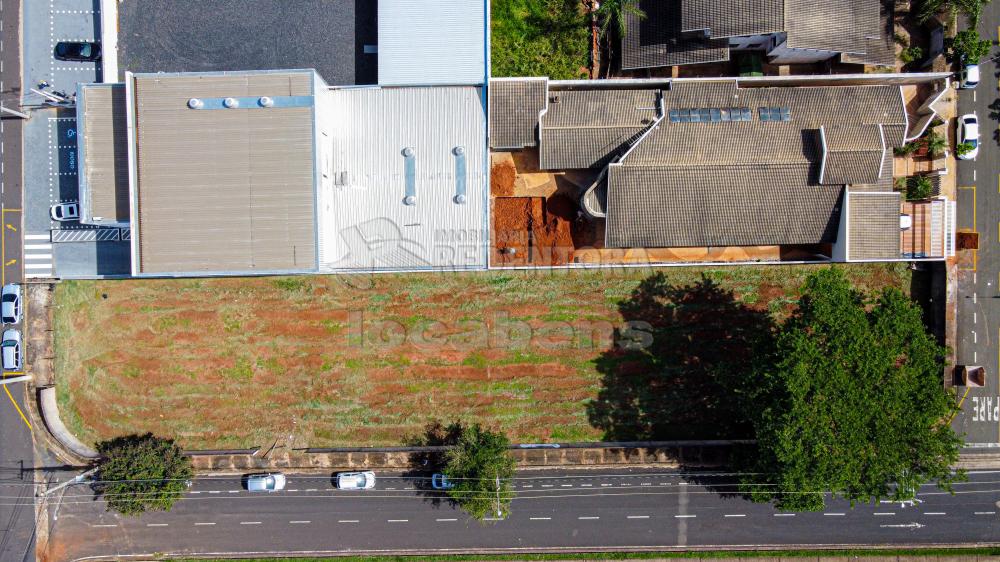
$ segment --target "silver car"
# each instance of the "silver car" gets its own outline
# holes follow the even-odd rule
[[[0,291],[0,318],[3,324],[17,324],[21,319],[21,294],[20,285],[16,284],[8,284],[3,286],[2,291]]]
[[[252,474],[247,477],[246,484],[247,490],[251,492],[270,492],[284,490],[286,483],[286,479],[284,475],[280,473],[264,473],[260,474]]]
[[[21,332],[15,329],[9,329],[3,332],[2,339],[2,343],[0,343],[0,351],[2,351],[2,367],[4,371],[17,371],[21,369],[22,365],[21,342]]]
[[[338,473],[336,476],[336,485],[338,489],[355,490],[371,489],[375,487],[376,479],[375,473],[369,470],[364,472],[352,472]]]

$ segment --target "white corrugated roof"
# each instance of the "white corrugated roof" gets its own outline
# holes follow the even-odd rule
[[[483,85],[487,74],[486,63],[487,4],[485,0],[379,0],[378,23],[378,83],[389,86],[414,85]]]
[[[319,114],[321,135],[331,134],[332,160],[324,166],[324,180],[319,191],[319,229],[320,271],[428,269],[485,269],[486,211],[486,118],[482,88],[469,86],[400,88],[352,88],[330,91]],[[410,189],[415,198],[410,205],[404,201]],[[455,198],[464,187],[464,200]]]

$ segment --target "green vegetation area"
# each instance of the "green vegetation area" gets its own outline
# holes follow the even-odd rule
[[[629,331],[627,322],[664,323],[683,310],[691,314],[659,335],[712,345],[728,321],[722,312],[735,307],[778,322],[796,308],[803,279],[826,266],[769,265],[709,268],[615,269],[276,278],[96,281],[66,281],[57,285],[54,316],[58,399],[64,421],[83,440],[93,443],[127,434],[149,432],[174,439],[185,449],[234,448],[264,445],[293,434],[296,446],[394,446],[421,434],[432,420],[477,422],[502,431],[515,443],[603,440],[713,438],[750,430],[727,423],[705,424],[688,417],[704,411],[705,397],[698,386],[672,387],[641,369],[644,360],[622,350],[648,330]],[[854,286],[868,293],[890,285],[908,292],[912,276],[905,264],[859,264],[840,267]],[[713,283],[719,300],[698,301],[698,287]],[[636,408],[670,405],[636,415]],[[663,400],[666,390],[679,400]]]
[[[589,23],[579,0],[492,0],[491,5],[492,28],[491,33],[492,57],[492,75],[497,77],[518,76],[547,76],[552,79],[570,79],[586,77],[589,59]]]

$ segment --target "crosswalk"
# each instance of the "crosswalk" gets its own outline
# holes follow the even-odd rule
[[[25,234],[24,239],[23,254],[24,274],[26,278],[49,278],[53,276],[53,258],[50,234]]]

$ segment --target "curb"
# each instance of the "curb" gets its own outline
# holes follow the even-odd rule
[[[61,445],[78,457],[90,460],[96,460],[99,456],[97,452],[83,443],[66,428],[59,415],[56,392],[55,387],[46,387],[38,390],[38,399],[40,407],[40,413],[49,432]]]

